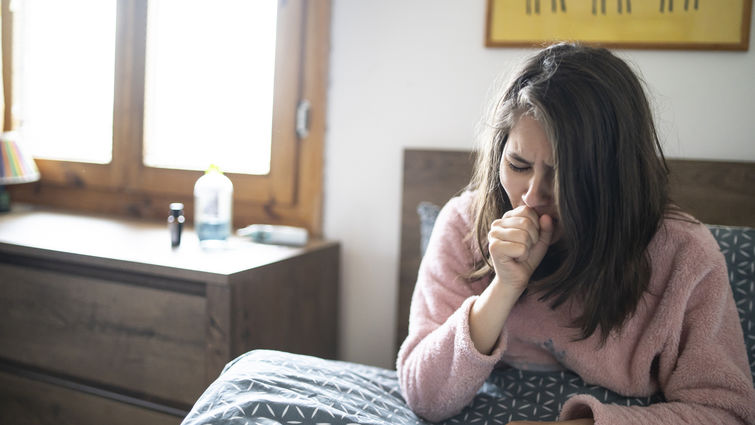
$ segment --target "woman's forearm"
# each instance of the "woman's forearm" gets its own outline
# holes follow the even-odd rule
[[[511,285],[501,284],[496,276],[491,283],[479,297],[470,310],[469,322],[470,336],[477,350],[481,353],[487,355],[491,353],[503,329],[505,323],[514,305],[523,291]]]

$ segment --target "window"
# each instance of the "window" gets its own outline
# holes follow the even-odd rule
[[[305,226],[315,233],[320,231],[325,94],[329,33],[330,1],[282,0],[255,1],[235,0],[74,0],[63,2],[52,0],[2,0],[3,48],[3,71],[5,91],[5,130],[18,129],[33,150],[43,179],[37,183],[10,187],[14,200],[71,209],[162,219],[167,216],[169,202],[184,202],[189,219],[193,211],[193,184],[211,163],[220,166],[234,183],[234,225],[238,227],[253,223],[275,223]],[[307,136],[296,132],[300,104],[310,104]]]
[[[263,175],[270,172],[272,116],[275,58],[277,1],[215,0],[210,7],[203,7],[204,0],[159,0],[148,3],[144,111],[143,154],[144,164],[149,167],[206,170],[212,162],[226,172]],[[174,148],[180,139],[181,149]]]
[[[12,1],[14,20],[13,49],[14,54],[12,75],[14,100],[12,111],[17,126],[34,157],[39,158],[107,164],[112,160],[112,140],[115,45],[116,1],[72,1],[77,7],[69,7],[68,2],[38,1]],[[81,125],[79,118],[86,121],[88,125]]]

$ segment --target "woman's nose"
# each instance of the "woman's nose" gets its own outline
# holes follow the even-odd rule
[[[546,182],[545,179],[537,178],[533,178],[530,182],[527,191],[524,195],[522,200],[527,206],[536,210],[540,215],[540,210],[544,207],[549,206],[552,201],[553,195],[552,197],[553,188],[551,182]]]

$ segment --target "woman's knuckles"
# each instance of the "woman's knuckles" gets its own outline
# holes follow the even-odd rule
[[[506,257],[514,259],[518,261],[527,254],[529,250],[526,245],[519,243],[498,240],[494,240],[489,243],[489,251],[493,257]]]

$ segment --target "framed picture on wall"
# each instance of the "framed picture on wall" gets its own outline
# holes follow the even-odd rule
[[[608,47],[654,49],[741,50],[748,50],[749,46],[752,0],[488,0],[486,22],[486,47],[539,46],[561,40],[576,41]]]

